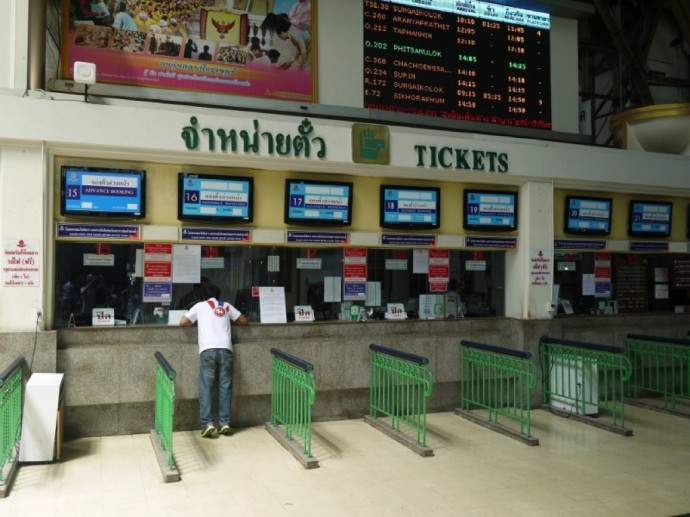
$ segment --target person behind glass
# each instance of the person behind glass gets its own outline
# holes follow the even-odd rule
[[[200,279],[200,283],[193,284],[192,290],[183,296],[176,304],[176,309],[181,310],[188,310],[196,303],[200,301],[204,301],[206,298],[208,288],[211,284],[210,278],[203,276]]]
[[[231,324],[248,325],[248,319],[232,305],[220,299],[220,289],[212,284],[207,290],[207,300],[196,303],[180,320],[180,326],[191,326],[196,323],[198,327],[198,344],[200,357],[199,380],[198,384],[200,412],[201,436],[211,438],[217,433],[225,435],[230,435],[233,350],[231,335]],[[213,399],[216,377],[218,381],[218,429],[214,422]]]

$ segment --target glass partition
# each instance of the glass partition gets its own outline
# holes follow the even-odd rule
[[[257,287],[284,287],[287,322],[294,321],[294,306],[312,307],[315,321],[350,319],[352,305],[365,306],[368,319],[385,319],[388,304],[402,304],[409,318],[445,319],[445,318],[504,316],[504,251],[486,252],[455,250],[448,251],[448,278],[440,278],[440,282],[431,282],[428,268],[412,249],[392,249],[370,248],[366,250],[366,278],[357,297],[349,296],[343,282],[348,280],[344,267],[346,261],[343,248],[309,248],[266,246],[199,246],[200,265],[196,282],[177,282],[175,276],[161,286],[144,286],[143,270],[144,244],[96,244],[59,241],[56,245],[55,327],[92,325],[93,308],[112,308],[116,325],[165,324],[170,310],[186,310],[203,297],[204,284],[216,284],[221,290],[221,298],[231,303],[256,322],[260,321],[260,303]],[[156,288],[166,294],[157,299]]]

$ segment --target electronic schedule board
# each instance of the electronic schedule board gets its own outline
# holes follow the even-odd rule
[[[363,23],[364,108],[487,123],[551,130],[550,42],[550,15],[544,13],[481,1],[465,0],[450,1],[446,0],[364,0]]]

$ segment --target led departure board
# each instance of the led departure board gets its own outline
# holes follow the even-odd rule
[[[543,129],[551,129],[550,53],[549,40],[550,18],[548,14],[483,1],[463,0],[364,0],[363,21],[364,108],[487,123]]]

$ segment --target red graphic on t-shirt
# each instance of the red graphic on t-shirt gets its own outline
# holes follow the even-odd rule
[[[227,311],[224,307],[219,306],[214,309],[214,314],[218,317],[223,317],[226,315]]]

